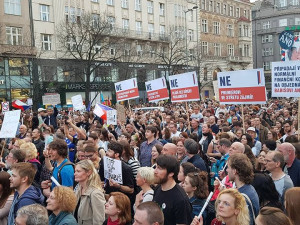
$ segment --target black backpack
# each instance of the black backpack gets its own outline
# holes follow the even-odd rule
[[[58,176],[58,180],[59,184],[62,184],[61,171],[62,170],[64,166],[71,165],[73,166],[74,172],[75,170],[75,164],[68,160],[63,164],[62,164],[58,171],[58,175],[56,176]],[[75,182],[74,180],[73,187],[77,186],[76,185]]]

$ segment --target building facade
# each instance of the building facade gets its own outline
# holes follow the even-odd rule
[[[288,57],[285,57],[286,53],[283,49],[280,48],[279,41],[279,36],[282,31],[287,30],[293,30],[295,38],[295,42],[299,42],[300,22],[300,9],[299,0],[265,0],[256,2],[252,10],[253,22],[252,20],[253,31],[252,35],[253,39],[253,52],[256,52],[253,56],[254,68],[263,68],[264,70],[267,90],[270,90],[271,86],[271,63],[274,62],[284,60],[288,60]]]

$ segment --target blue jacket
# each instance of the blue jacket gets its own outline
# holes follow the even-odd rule
[[[43,205],[44,203],[44,197],[40,189],[37,188],[31,185],[23,194],[19,199],[19,193],[16,191],[14,195],[14,199],[9,213],[8,220],[8,225],[13,225],[17,214],[18,209],[24,206],[30,205],[35,203]]]
[[[202,171],[207,171],[207,169],[206,165],[204,161],[201,157],[201,156],[197,154],[193,156],[189,159],[186,161],[192,163],[193,165]]]
[[[49,217],[49,225],[77,225],[76,219],[74,217],[71,213],[65,212],[60,212],[56,217],[56,215],[52,213]]]

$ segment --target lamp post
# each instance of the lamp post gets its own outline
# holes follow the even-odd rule
[[[188,29],[187,24],[187,13],[196,9],[197,11],[198,7],[196,4],[193,8],[189,9],[188,8],[185,12],[184,10],[185,16],[185,21],[186,37],[186,44],[185,42],[186,46],[186,69],[188,72],[188,63],[189,59],[188,54],[188,31],[187,27]],[[197,32],[197,44],[198,42],[198,27],[196,28]],[[196,25],[197,23],[198,17],[197,19],[196,17]]]

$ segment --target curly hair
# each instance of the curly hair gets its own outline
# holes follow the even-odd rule
[[[231,188],[230,189],[226,189],[220,192],[217,199],[215,203],[216,215],[216,216],[219,221],[223,221],[223,217],[222,219],[218,214],[218,206],[220,202],[220,197],[224,194],[228,194],[234,198],[235,199],[234,204],[234,208],[239,210],[239,212],[237,216],[237,223],[235,224],[249,224],[250,222],[249,212],[246,201],[244,197],[238,190]]]
[[[207,172],[202,171],[198,173],[196,172],[189,173],[188,172],[187,177],[189,177],[189,180],[192,187],[196,187],[197,188],[194,192],[194,195],[198,198],[203,199],[207,198],[209,194],[208,185],[208,176]]]
[[[25,152],[26,156],[26,161],[31,160],[36,158],[38,154],[37,151],[36,146],[32,143],[26,142],[28,143],[25,143],[20,146],[20,150]]]
[[[246,184],[251,184],[252,181],[254,176],[253,167],[253,166],[250,160],[246,155],[241,153],[237,153],[229,157],[228,163],[232,169],[235,169],[239,177],[239,180]]]
[[[59,156],[60,155],[62,157],[67,158],[68,154],[68,147],[65,141],[65,140],[58,139],[54,139],[53,142],[50,143],[48,147],[51,149],[56,150]]]
[[[124,194],[120,192],[114,192],[110,193],[109,197],[114,197],[115,205],[116,203],[116,208],[120,210],[120,213],[118,214],[119,224],[125,224],[131,222],[131,212],[130,201],[128,197]]]
[[[77,203],[77,199],[74,192],[71,188],[63,186],[58,186],[54,188],[53,191],[55,198],[56,201],[59,202],[60,207],[61,211],[72,213],[73,212],[75,208]]]

